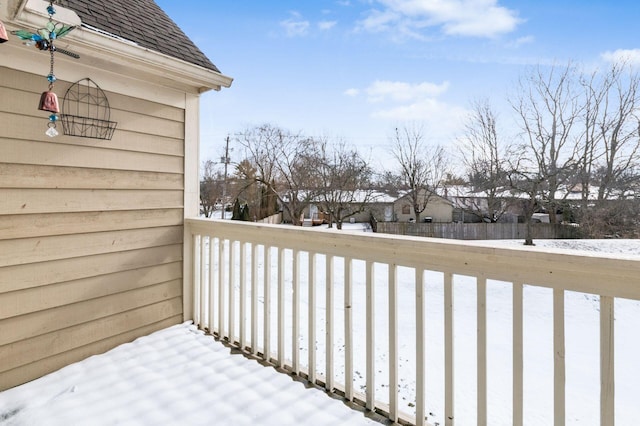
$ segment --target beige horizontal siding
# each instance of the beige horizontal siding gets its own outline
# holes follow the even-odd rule
[[[72,189],[152,189],[165,190],[169,189],[178,190],[183,190],[183,174],[175,173],[143,172],[118,170],[99,170],[82,167],[62,167],[25,164],[10,164],[0,162],[0,181],[4,188],[38,188],[59,189],[63,188]]]
[[[180,122],[184,122],[184,110],[180,108],[176,108],[161,104],[131,97],[124,94],[119,94],[111,92],[105,92],[112,111],[116,110],[131,111],[152,116]],[[0,86],[0,90],[13,90],[35,94],[39,96],[42,91],[47,89],[41,76],[35,76],[38,83],[34,84],[33,75],[23,73],[19,71],[7,68],[0,67],[0,74],[2,77],[2,86]],[[72,83],[59,80],[55,84],[55,90],[61,101]]]
[[[109,144],[109,149],[115,149],[121,151],[141,152],[147,154],[163,155],[181,158],[184,147],[181,140],[166,138],[145,134],[128,132],[117,128]],[[6,132],[6,138],[11,140],[10,144],[6,146],[19,148],[20,144],[25,143],[29,146],[42,146],[33,144],[33,142],[42,142],[46,144],[69,145],[87,148],[105,148],[105,141],[101,139],[93,139],[65,137],[64,142],[49,139],[44,133],[46,129],[46,117],[39,117],[40,122],[36,125],[31,122],[29,128],[15,129]],[[28,116],[26,120],[18,116],[14,119],[23,123],[30,122]],[[79,167],[85,167],[82,163]]]
[[[0,269],[0,288],[3,293],[26,289],[108,274],[167,263],[178,262],[182,261],[182,243],[122,252],[115,252],[84,257],[68,258],[45,262],[10,266]]]
[[[65,365],[163,327],[182,321],[182,262],[184,205],[185,110],[128,96],[124,93],[106,93],[111,109],[110,119],[119,123],[111,140],[91,139],[63,135],[59,124],[60,135],[52,139],[45,136],[48,113],[36,109],[41,92],[46,89],[42,77],[0,67],[0,255],[0,390],[22,383]],[[57,81],[54,89],[61,102],[71,82]]]
[[[105,92],[110,108],[108,119],[119,123],[122,121],[125,130],[129,130],[168,136],[180,139],[184,120],[184,110],[122,95]],[[49,113],[37,110],[33,106],[38,104],[42,92],[48,88],[46,84],[28,84],[33,75],[16,73],[16,71],[5,72],[3,67],[2,76],[4,82],[5,77],[16,77],[14,81],[15,85],[3,84],[0,88],[0,96],[11,99],[13,103],[4,103],[0,105],[0,112],[11,112],[22,115],[32,115],[47,118]],[[56,81],[54,89],[57,95],[61,109],[60,113],[65,113],[64,96],[71,83],[62,81]],[[150,124],[155,124],[161,126],[150,130],[145,128]],[[77,112],[69,110],[73,114]]]
[[[140,133],[149,134],[156,136],[167,137],[177,139],[184,139],[184,123],[132,112],[130,111],[112,110],[111,115],[111,121],[118,122],[118,128],[123,131],[127,131],[138,134]]]
[[[8,239],[38,237],[79,233],[89,233],[106,231],[181,225],[183,220],[183,213],[181,208],[168,209],[78,212],[70,213],[21,214],[3,216],[0,226],[0,240]]]
[[[23,341],[29,338],[39,336],[97,319],[106,317],[143,306],[152,305],[163,302],[167,299],[180,297],[182,284],[181,280],[177,279],[163,283],[148,285],[142,288],[94,299],[85,300],[81,303],[65,305],[47,310],[42,310],[9,319],[0,324],[0,344],[4,345],[18,341]],[[51,321],[51,318],[56,318],[56,321]]]
[[[162,302],[144,306],[88,322],[5,345],[0,353],[0,365],[7,370],[18,367],[26,363],[30,363],[42,358],[61,353],[83,345],[89,344],[95,341],[125,332],[132,328],[137,328],[167,317],[174,316],[181,312],[182,303],[180,298],[173,298]]]
[[[30,288],[23,291],[16,291],[0,294],[0,319],[4,319],[46,310],[136,289],[172,280],[179,280],[182,274],[180,261],[132,270],[123,271],[111,274],[102,275],[39,287]],[[0,322],[0,344],[6,340],[12,331]],[[16,326],[12,333],[21,333],[19,325],[24,320],[16,317]]]
[[[172,227],[147,228],[132,230],[103,232],[88,234],[75,234],[58,236],[42,237],[0,241],[0,267],[5,266],[34,263],[68,258],[89,256],[97,254],[126,251],[158,246],[162,246],[181,243],[183,236],[183,229],[180,225]]]
[[[123,110],[112,110],[109,119],[117,123],[117,130],[109,144],[110,148],[182,156],[183,149],[184,129],[183,117],[178,121],[165,118],[166,114],[160,109],[156,107],[153,111],[154,115],[145,114]],[[33,108],[38,105],[41,93],[29,92],[0,86],[0,98],[11,99],[12,103],[0,103],[0,114],[6,114],[7,119],[17,124],[6,130],[5,137],[20,140],[41,140],[50,142],[57,141],[49,138],[44,134],[50,113]],[[104,146],[104,140],[81,138],[68,138],[67,143],[97,147]],[[25,125],[29,120],[38,120],[43,126]],[[176,108],[166,107],[168,111],[172,111]],[[58,126],[62,131],[62,124],[58,122]]]
[[[76,144],[47,140],[36,141],[31,139],[23,140],[16,139],[14,133],[33,133],[30,135],[45,138],[44,132],[46,126],[35,128],[32,120],[25,117],[24,120],[20,119],[16,120],[17,125],[28,125],[28,129],[12,131],[7,139],[0,139],[0,150],[3,154],[1,159],[3,163],[48,165],[49,166],[59,166],[136,171],[148,171],[166,173],[184,173],[184,158],[179,156],[109,149],[102,146],[98,147],[87,146],[90,144]],[[130,144],[134,144],[135,138],[131,139]]]
[[[53,213],[57,212],[64,213],[80,211],[84,212],[138,209],[142,208],[147,209],[181,208],[183,204],[182,190],[106,190],[98,189],[94,190],[58,189],[4,189],[6,199],[0,206],[0,214],[8,215],[42,213]]]
[[[73,349],[65,352],[44,358],[32,363],[26,364],[11,370],[0,372],[0,389],[6,389],[38,378],[43,375],[61,368],[71,363],[79,361],[92,355],[102,353],[118,345],[129,342],[140,336],[146,335],[166,327],[179,323],[182,318],[182,314],[180,314],[137,328],[82,346]]]

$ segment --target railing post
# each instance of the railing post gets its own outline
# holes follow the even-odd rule
[[[455,422],[454,414],[455,410],[454,401],[455,390],[454,373],[454,317],[453,274],[447,271],[444,275],[444,294],[445,340],[445,425],[449,426],[453,426]]]
[[[209,320],[209,331],[212,336],[215,329],[214,325],[215,319],[215,287],[214,266],[216,250],[214,250],[215,244],[214,246],[215,241],[214,237],[211,236],[209,240],[209,280],[208,284],[209,292],[209,314],[208,312]],[[218,243],[217,244],[219,250],[219,239],[217,239]]]
[[[374,263],[370,261],[366,261],[366,368],[367,372],[366,377],[366,408],[369,410],[375,410],[375,307],[374,270]]]
[[[512,294],[513,303],[513,359],[513,426],[522,426],[523,422],[523,285],[520,283],[513,283],[513,296]]]
[[[424,426],[426,414],[425,404],[426,382],[425,353],[426,355],[425,344],[425,309],[424,286],[424,270],[416,267],[415,274],[415,290],[416,338],[416,426]]]
[[[308,259],[308,297],[309,301],[308,306],[308,336],[309,374],[309,381],[314,385],[316,381],[316,292],[315,288],[316,274],[316,256],[314,252],[309,252]]]
[[[241,350],[244,350],[246,346],[246,271],[247,267],[246,248],[245,242],[241,241],[239,242],[240,258],[239,285],[239,295],[240,299],[239,304],[239,341]]]
[[[300,347],[300,297],[299,291],[300,277],[299,270],[300,254],[298,250],[293,250],[292,283],[292,360],[292,373],[298,375],[300,368],[300,363],[299,359]]]
[[[564,311],[564,289],[554,288],[553,293],[553,323],[554,339],[553,343],[554,357],[554,426],[563,426],[565,423],[565,342]]]
[[[193,279],[191,293],[190,293],[192,318],[195,325],[199,327],[200,320],[199,316],[200,282],[201,281],[200,277],[201,269],[200,267],[201,259],[198,259],[199,249],[201,238],[200,236],[192,236],[192,275]]]
[[[277,275],[278,279],[277,298],[277,311],[278,319],[277,317],[278,340],[278,365],[280,368],[284,368],[285,362],[285,340],[284,335],[285,331],[284,316],[285,303],[284,290],[285,274],[284,249],[278,246],[278,258]]]
[[[353,260],[350,258],[345,258],[344,279],[344,300],[345,310],[344,314],[345,320],[344,328],[345,340],[345,398],[351,402],[353,399],[353,320],[352,297],[352,266]]]
[[[196,261],[195,256],[197,248],[195,236],[191,233],[191,226],[187,223],[185,223],[183,233],[183,288],[183,321],[194,320],[194,300],[196,276]]]
[[[258,351],[258,275],[259,271],[258,252],[259,245],[254,243],[252,246],[252,265],[251,284],[252,286],[251,295],[251,353],[255,355]]]
[[[615,402],[614,361],[614,298],[607,296],[600,296],[600,425],[614,426],[615,422]]]
[[[219,304],[218,313],[218,337],[221,341],[225,336],[224,328],[225,299],[225,270],[226,266],[225,261],[225,249],[226,241],[219,237],[218,267],[219,265],[218,294],[218,300]]]
[[[478,277],[477,280],[477,422],[478,426],[487,426],[487,337],[486,314],[486,289],[487,281],[485,277]]]
[[[325,303],[326,307],[325,320],[326,341],[325,345],[326,355],[326,375],[325,386],[327,391],[332,392],[334,387],[334,359],[333,336],[333,319],[334,315],[333,298],[333,256],[327,254],[325,257],[326,272],[325,276],[326,280],[325,286],[326,294]]]
[[[264,283],[264,308],[263,312],[264,316],[264,325],[263,323],[264,330],[263,334],[264,340],[263,346],[264,348],[263,359],[268,362],[270,361],[270,337],[271,323],[270,325],[271,317],[270,307],[271,301],[271,274],[271,248],[266,245],[264,247],[263,259],[264,265]]]
[[[397,265],[391,262],[388,266],[388,300],[389,322],[389,412],[391,421],[396,422],[398,418],[398,323],[397,282]]]
[[[235,292],[236,270],[235,266],[237,257],[236,254],[236,241],[229,240],[229,297],[228,313],[229,315],[228,322],[228,329],[229,343],[234,344],[235,340]]]
[[[205,284],[206,270],[206,241],[210,238],[202,235],[199,238],[200,247],[198,258],[200,268],[197,285],[198,289],[198,296],[196,308],[198,312],[198,324],[199,328],[204,330],[206,325],[205,322],[205,301],[207,297],[207,289]]]

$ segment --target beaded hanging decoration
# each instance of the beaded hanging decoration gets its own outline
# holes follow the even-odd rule
[[[53,16],[56,12],[53,4],[55,0],[49,0],[49,5],[46,10],[49,16],[49,20],[45,28],[39,29],[34,33],[24,30],[13,31],[12,33],[20,38],[28,45],[35,45],[36,49],[50,52],[50,70],[47,76],[48,86],[48,90],[42,93],[38,109],[52,113],[49,117],[48,127],[45,134],[50,137],[54,137],[59,134],[56,128],[56,124],[59,119],[58,113],[60,112],[59,104],[57,96],[53,90],[54,84],[57,79],[54,73],[54,54],[57,50],[74,57],[79,56],[55,47],[54,42],[71,31],[76,27],[53,22]]]

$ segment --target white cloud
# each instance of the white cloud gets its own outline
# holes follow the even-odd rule
[[[535,37],[530,35],[531,36],[526,36],[517,38],[517,39],[507,43],[507,47],[512,48],[519,48],[520,46],[533,43],[535,41]]]
[[[432,97],[437,96],[445,92],[449,86],[449,82],[444,82],[440,84],[425,82],[417,84],[412,84],[404,82],[384,81],[376,81],[371,85],[366,90],[370,102],[380,102],[390,100],[396,102],[408,102],[427,97]]]
[[[385,109],[381,109],[373,112],[372,117],[376,119],[392,122],[424,122],[432,135],[438,138],[446,139],[460,131],[464,118],[468,116],[469,111],[462,107],[445,103],[433,98],[427,98],[405,105],[397,106]]]
[[[350,96],[365,94],[368,102],[377,105],[377,109],[371,112],[371,117],[379,121],[386,121],[391,123],[414,122],[424,122],[436,138],[449,138],[457,132],[469,112],[464,108],[441,101],[437,98],[449,89],[449,82],[445,81],[439,84],[429,82],[413,83],[394,81],[377,80],[362,90],[354,88],[347,89],[344,94]]]
[[[517,15],[516,11],[498,5],[498,0],[376,0],[382,6],[382,10],[372,9],[368,17],[359,23],[359,29],[375,32],[394,30],[403,35],[415,38],[424,38],[420,31],[430,27],[439,27],[446,35],[482,37],[494,37],[501,34],[512,32],[522,20]]]
[[[329,30],[334,27],[337,23],[337,21],[320,21],[318,24],[318,28],[321,30]]]
[[[387,10],[383,12],[376,10],[372,10],[367,18],[360,22],[359,21],[358,27],[367,31],[374,32],[379,32],[386,31],[390,30],[395,23],[399,20],[400,16],[397,14]]]
[[[631,65],[640,65],[640,49],[620,49],[613,51],[608,51],[601,54],[602,59],[608,62],[619,63],[627,63]]]
[[[280,22],[280,26],[284,28],[286,33],[290,37],[303,36],[307,35],[310,25],[309,21],[303,20],[300,14],[296,12],[291,12],[291,18],[284,20]]]

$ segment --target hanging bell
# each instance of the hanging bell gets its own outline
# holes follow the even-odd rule
[[[57,95],[52,91],[47,91],[42,93],[38,109],[40,110],[47,111],[55,113],[59,113],[60,112],[59,108],[59,104]]]
[[[4,43],[4,42],[8,41],[8,35],[5,27],[3,23],[0,20],[0,43]]]

